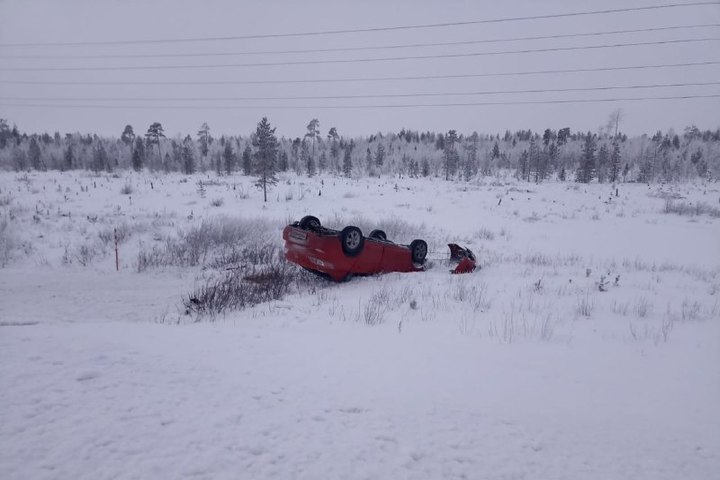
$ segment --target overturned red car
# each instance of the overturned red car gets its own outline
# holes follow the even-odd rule
[[[287,260],[311,271],[325,275],[338,282],[355,275],[369,275],[390,272],[412,272],[424,270],[428,247],[426,241],[419,239],[414,240],[408,245],[401,245],[388,240],[386,234],[381,230],[374,230],[366,237],[357,226],[348,226],[339,231],[324,227],[315,216],[305,216],[299,221],[286,226],[283,231],[283,238],[285,242],[285,256]]]

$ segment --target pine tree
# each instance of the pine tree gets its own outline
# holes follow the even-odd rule
[[[375,162],[377,167],[381,169],[383,167],[384,161],[386,155],[385,150],[385,148],[382,142],[378,142],[376,149],[375,158]]]
[[[320,173],[324,172],[327,168],[327,156],[325,150],[323,150],[320,155],[319,159],[319,163],[318,165]]]
[[[72,145],[68,145],[64,153],[64,168],[68,170],[72,170],[74,166],[75,160]]]
[[[209,151],[209,147],[211,140],[210,133],[210,129],[207,123],[204,122],[197,133],[198,139],[198,144],[200,149],[200,153],[203,158],[207,157]]]
[[[144,144],[141,138],[137,137],[135,141],[135,148],[133,149],[132,160],[132,166],[135,171],[141,171],[143,168],[145,160],[145,151]]]
[[[429,161],[427,157],[424,157],[422,161],[422,176],[427,178],[430,174],[430,166]]]
[[[596,174],[596,165],[595,152],[597,148],[595,137],[590,131],[584,138],[585,140],[582,147],[582,154],[576,176],[576,180],[581,183],[590,183]]]
[[[597,177],[599,183],[605,183],[607,176],[608,168],[610,161],[610,156],[609,151],[606,144],[603,144],[600,148],[598,152],[597,159]]]
[[[249,143],[244,150],[242,156],[242,167],[244,175],[249,176],[253,174],[252,165],[252,150]]]
[[[314,159],[311,153],[309,142],[304,138],[301,143],[300,156],[300,161],[305,167],[306,172],[309,178],[315,175],[316,171]]]
[[[612,145],[613,149],[611,156],[610,163],[610,177],[609,179],[611,183],[615,183],[619,180],[620,170],[621,156],[618,141],[614,140]]]
[[[156,144],[158,151],[158,162],[161,162],[162,158],[160,139],[165,137],[162,125],[158,122],[153,122],[149,128],[145,136],[149,145]]]
[[[343,164],[343,173],[347,178],[351,177],[352,173],[353,166],[352,161],[352,152],[354,145],[352,139],[351,142],[345,145],[344,151]]]
[[[125,127],[121,135],[121,141],[125,144],[128,149],[129,156],[132,162],[133,154],[133,146],[135,138],[136,137],[133,130],[132,126],[128,124]]]
[[[29,145],[28,155],[31,167],[36,170],[41,170],[41,150],[37,138],[34,134],[31,138]]]
[[[527,180],[530,181],[531,179],[531,173],[534,173],[534,179],[535,183],[539,183],[540,177],[540,153],[535,137],[531,137],[529,145],[528,158],[528,171]]]
[[[101,143],[98,143],[93,150],[92,170],[96,173],[98,173],[102,170],[108,166],[107,157],[106,151]]]
[[[444,140],[443,168],[446,180],[448,180],[456,175],[459,157],[457,153],[456,144],[458,139],[456,130],[450,130]]]
[[[498,159],[500,156],[500,149],[498,143],[499,142],[495,142],[494,146],[493,146],[491,158],[494,159]]]
[[[284,149],[279,152],[278,159],[278,170],[283,172],[288,170],[289,167],[288,162],[288,155],[287,153]]]
[[[524,180],[525,178],[529,178],[529,155],[527,150],[523,150],[519,158],[518,163],[518,172],[520,180]]]
[[[315,144],[316,140],[320,134],[319,127],[319,119],[312,119],[306,128],[308,132],[306,133],[305,137],[311,139],[312,145],[311,160],[313,164],[313,170],[315,163]],[[313,176],[315,172],[312,173],[308,172],[308,176]]]
[[[253,141],[253,145],[258,149],[255,153],[255,169],[259,177],[255,185],[263,189],[264,201],[267,202],[267,188],[277,184],[276,171],[276,163],[278,147],[277,139],[275,136],[275,128],[272,128],[266,117],[263,117],[257,126]]]
[[[339,142],[339,136],[335,127],[332,127],[328,133],[328,138],[330,141],[330,153],[332,164],[332,168],[335,173],[340,169],[339,162],[340,151]]]
[[[193,174],[196,170],[194,145],[190,136],[189,135],[183,140],[182,150],[183,170],[185,174],[189,175]]]
[[[236,157],[232,149],[231,142],[226,142],[225,145],[222,158],[223,158],[224,165],[226,174],[229,175],[231,174],[235,167]]]
[[[24,150],[17,146],[15,146],[12,151],[13,164],[14,164],[16,171],[23,171],[27,166],[27,156]]]
[[[4,149],[7,145],[8,141],[12,136],[11,130],[9,126],[8,121],[5,119],[0,118],[0,149]]]

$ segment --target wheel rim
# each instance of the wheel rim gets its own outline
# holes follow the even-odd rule
[[[425,244],[420,243],[415,246],[414,254],[414,258],[418,260],[423,260],[427,253],[427,248]]]
[[[359,246],[361,237],[359,232],[353,230],[353,231],[347,233],[345,242],[346,246],[351,250],[355,249]]]

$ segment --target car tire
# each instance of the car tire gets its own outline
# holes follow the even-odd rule
[[[306,216],[301,219],[299,223],[299,227],[304,230],[318,230],[321,228],[321,224],[318,218],[313,216]]]
[[[346,256],[353,257],[357,256],[362,252],[364,245],[364,238],[362,232],[358,227],[352,226],[347,226],[340,232],[340,239],[343,252]]]
[[[424,264],[427,255],[428,249],[427,243],[423,240],[417,239],[411,242],[410,247],[412,262],[416,264]]]
[[[374,239],[382,241],[387,241],[387,237],[386,233],[382,230],[377,229],[372,231],[371,232],[368,237]]]

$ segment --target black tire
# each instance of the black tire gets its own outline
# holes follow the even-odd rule
[[[345,255],[350,257],[354,257],[360,254],[364,247],[364,238],[362,232],[358,227],[352,226],[347,226],[340,232],[340,238],[342,249]]]
[[[368,237],[374,239],[383,241],[387,241],[387,237],[386,233],[382,230],[377,229],[372,231],[371,232]]]
[[[321,224],[318,218],[313,216],[306,216],[301,219],[299,223],[299,227],[304,230],[318,230],[321,228]]]
[[[423,240],[417,239],[411,242],[410,247],[412,262],[418,264],[424,264],[427,255],[428,249],[427,243]]]

